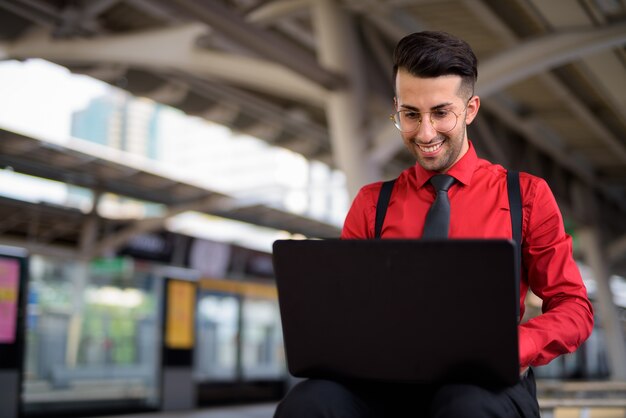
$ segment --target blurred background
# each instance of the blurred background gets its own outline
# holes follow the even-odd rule
[[[419,30],[445,30],[468,41],[480,59],[477,92],[483,102],[478,119],[468,129],[480,157],[546,178],[558,201],[597,315],[593,336],[578,350],[536,370],[542,397],[562,400],[546,410],[568,406],[565,400],[582,399],[579,408],[591,408],[599,398],[624,417],[626,392],[626,19],[626,1],[617,0],[0,0],[0,243],[4,256],[0,257],[0,355],[0,381],[15,388],[16,412],[24,416],[91,415],[104,412],[176,409],[232,402],[278,400],[293,382],[286,370],[270,250],[275,239],[337,237],[352,198],[363,184],[393,178],[413,163],[389,117],[393,107],[390,54],[400,37]],[[542,303],[529,295],[527,316],[539,314]]]

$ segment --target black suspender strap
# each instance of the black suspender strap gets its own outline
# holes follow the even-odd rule
[[[513,235],[513,239],[516,243],[519,251],[521,251],[522,233],[522,212],[521,193],[519,179],[519,173],[515,171],[508,171],[507,176],[507,187],[509,200],[511,220]]]
[[[383,182],[377,203],[375,223],[375,238],[380,239],[383,224],[395,181],[395,179]]]
[[[515,259],[517,303],[519,302],[519,289],[521,272],[522,250],[522,206],[520,185],[519,178],[519,172],[515,171],[508,171],[507,176],[507,187],[509,202],[513,239],[516,245],[516,254]],[[518,318],[519,316],[519,305],[517,306]]]
[[[513,239],[517,246],[517,250],[519,257],[516,261],[519,270],[521,259],[522,227],[522,210],[521,193],[519,181],[519,173],[515,171],[508,171],[507,176],[507,188],[508,192]],[[377,203],[375,226],[375,238],[380,238],[382,227],[385,217],[387,208],[391,195],[395,181],[395,179],[383,182]]]

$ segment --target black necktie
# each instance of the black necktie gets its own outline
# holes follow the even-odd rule
[[[423,238],[440,239],[444,239],[448,237],[450,218],[450,205],[448,197],[448,190],[455,180],[452,176],[444,174],[439,174],[432,177],[430,180],[436,191],[436,197],[427,215],[424,228]]]

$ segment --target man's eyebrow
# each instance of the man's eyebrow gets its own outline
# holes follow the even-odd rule
[[[431,107],[431,111],[437,110],[450,106],[454,104],[451,102],[448,102],[444,103]]]
[[[454,104],[451,102],[446,102],[434,106],[430,108],[430,111],[433,111],[438,110]],[[419,108],[416,107],[411,105],[405,104],[401,104],[400,107],[404,108],[404,109],[416,111],[416,112],[420,112]]]

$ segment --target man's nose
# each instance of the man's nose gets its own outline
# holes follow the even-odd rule
[[[435,139],[437,135],[437,131],[433,127],[429,118],[424,117],[421,122],[415,134],[416,139],[421,143],[428,143]]]

